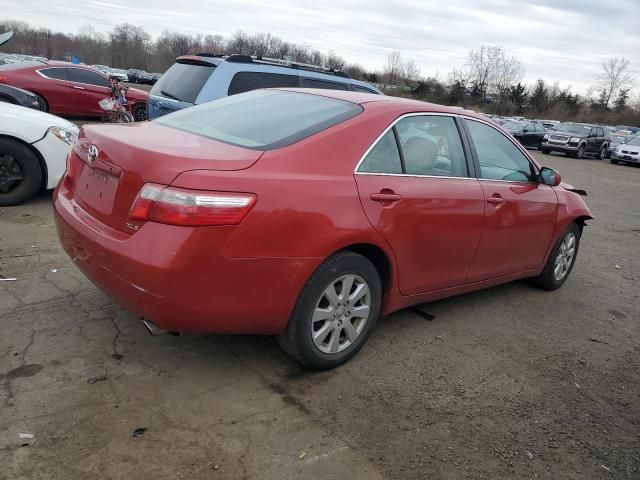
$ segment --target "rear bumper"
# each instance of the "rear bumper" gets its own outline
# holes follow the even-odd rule
[[[138,316],[150,319],[164,330],[193,333],[221,333],[276,334],[283,332],[302,286],[321,260],[314,258],[225,258],[219,253],[233,232],[227,227],[186,228],[148,222],[132,235],[125,234],[98,222],[73,201],[63,180],[54,195],[55,221],[62,246],[77,266],[95,285],[121,305]]]

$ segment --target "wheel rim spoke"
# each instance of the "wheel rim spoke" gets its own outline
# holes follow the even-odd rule
[[[368,305],[360,305],[362,306],[355,307],[353,308],[352,313],[352,317],[359,318],[366,318],[369,316],[370,308]]]
[[[348,341],[351,342],[355,341],[355,340],[359,334],[358,330],[355,328],[351,322],[351,320],[346,320],[343,324],[345,334]]]
[[[340,337],[341,329],[333,329],[332,332],[331,338],[329,342],[329,352],[332,353],[338,353],[340,345],[339,342]]]
[[[325,290],[324,295],[327,299],[332,307],[334,307],[338,304],[340,300],[335,288],[335,284],[332,284]]]
[[[364,296],[369,293],[369,289],[365,282],[363,283],[358,285],[353,293],[349,298],[350,301],[354,304],[358,302]]]
[[[355,278],[353,275],[349,275],[345,277],[345,278],[342,282],[342,289],[340,295],[340,299],[342,300],[349,299],[351,290],[352,289]]]

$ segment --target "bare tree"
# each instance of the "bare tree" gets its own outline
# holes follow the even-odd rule
[[[384,82],[388,85],[397,85],[402,77],[403,73],[403,62],[401,54],[399,51],[393,51],[388,54],[385,67],[383,74]]]
[[[409,59],[404,62],[403,67],[403,75],[405,82],[410,83],[414,82],[418,80],[420,76],[420,70],[416,63],[414,59]]]
[[[599,87],[607,93],[603,99],[608,107],[611,98],[621,89],[630,88],[633,82],[633,76],[629,71],[630,63],[629,59],[622,58],[612,58],[607,61],[602,63],[602,71],[597,78]]]
[[[467,62],[467,78],[470,83],[474,84],[481,98],[484,99],[491,89],[495,89],[495,93],[503,93],[511,87],[521,81],[524,75],[524,70],[520,61],[514,56],[508,56],[502,46],[488,46],[484,45],[477,49],[469,50]]]

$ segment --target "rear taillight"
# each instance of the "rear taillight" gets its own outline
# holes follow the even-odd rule
[[[6,84],[8,79],[7,78],[6,76],[0,75],[0,84]]]
[[[249,193],[236,193],[193,190],[171,187],[150,183],[144,185],[135,200],[130,212],[131,220],[145,221],[184,226],[207,226],[236,225],[240,223],[253,207],[256,201],[256,195]]]

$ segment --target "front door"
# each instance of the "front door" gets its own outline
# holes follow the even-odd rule
[[[486,204],[484,228],[478,250],[469,272],[468,282],[475,282],[539,268],[544,260],[554,233],[558,204],[554,188],[537,183],[537,169],[517,146],[497,129],[480,121],[465,120],[475,153],[479,182],[482,188]]]
[[[110,95],[110,85],[108,79],[100,73],[86,69],[73,67],[68,67],[69,77],[71,84],[71,104],[75,114],[80,115],[89,115],[94,116],[103,114],[99,106],[99,102]]]
[[[361,163],[355,176],[364,211],[373,226],[392,248],[397,260],[400,290],[403,295],[413,295],[464,284],[481,235],[485,205],[483,193],[478,180],[470,176],[456,121],[453,116],[433,115],[412,115],[399,120],[377,143]]]

